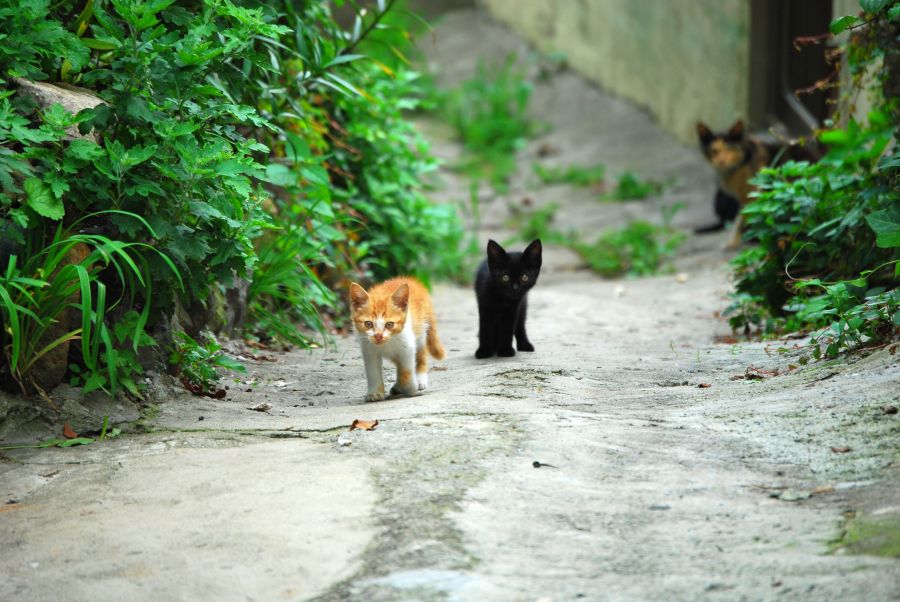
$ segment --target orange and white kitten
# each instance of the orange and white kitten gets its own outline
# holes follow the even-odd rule
[[[436,320],[428,292],[423,284],[411,277],[397,277],[372,287],[368,292],[360,284],[352,283],[350,287],[350,303],[352,319],[360,340],[365,365],[368,388],[365,401],[379,401],[385,398],[382,366],[384,357],[390,360],[397,366],[397,381],[391,389],[391,394],[401,393],[410,397],[427,388],[427,352],[436,359],[444,359],[445,351],[437,336]]]

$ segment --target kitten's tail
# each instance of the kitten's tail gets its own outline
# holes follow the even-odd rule
[[[445,350],[438,337],[435,320],[431,320],[429,324],[426,336],[426,346],[429,353],[434,359],[441,360],[445,358]]]

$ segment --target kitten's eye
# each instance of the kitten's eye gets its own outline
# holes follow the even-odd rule
[[[365,321],[364,326],[369,329],[373,328],[373,326],[374,326],[372,321]]]
[[[392,329],[394,326],[394,322],[386,322],[385,327],[388,329]]]
[[[504,282],[508,282],[510,278],[509,275],[504,274],[501,278],[502,281]]]
[[[521,277],[521,281],[524,282],[528,282],[529,278],[528,275],[522,275]]]

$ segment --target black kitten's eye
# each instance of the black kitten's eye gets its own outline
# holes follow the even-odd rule
[[[505,274],[501,277],[501,280],[504,282],[508,282],[510,278],[509,275]]]
[[[394,322],[386,322],[385,327],[388,329],[392,329],[394,326]]]
[[[364,326],[367,328],[373,328],[373,322],[371,321],[365,321]]]
[[[524,273],[521,277],[521,280],[524,284],[524,282],[528,282],[529,278],[528,275],[524,275]]]

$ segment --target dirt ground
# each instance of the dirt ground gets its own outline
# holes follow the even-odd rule
[[[0,599],[7,601],[76,600],[556,601],[571,600],[811,600],[884,601],[900,599],[900,416],[884,413],[884,405],[900,405],[900,356],[888,348],[800,366],[797,341],[717,342],[730,332],[721,317],[729,287],[723,234],[688,239],[672,273],[643,279],[603,280],[580,268],[577,257],[549,246],[543,273],[530,298],[529,332],[537,351],[503,359],[475,360],[477,318],[474,294],[467,288],[439,284],[433,293],[448,358],[434,366],[425,394],[367,404],[361,354],[354,338],[339,338],[326,349],[278,354],[270,361],[242,355],[250,373],[231,383],[225,400],[199,399],[157,380],[158,403],[142,411],[97,398],[65,404],[83,423],[108,413],[130,433],[82,448],[0,451]],[[539,80],[532,104],[534,115],[550,125],[519,154],[521,167],[507,195],[482,190],[485,212],[479,237],[505,239],[508,212],[527,194],[535,206],[558,202],[560,225],[594,233],[634,218],[659,219],[661,205],[683,202],[675,223],[686,229],[712,220],[713,176],[696,150],[678,145],[640,110],[562,70]],[[530,57],[536,70],[541,64],[515,35],[471,9],[443,17],[427,52],[433,67],[448,84],[467,76],[481,55]],[[593,193],[561,186],[535,188],[530,169],[542,144],[558,150],[546,164],[606,164],[611,175],[626,169],[676,182],[661,197],[638,203],[598,203]],[[469,185],[445,168],[436,196],[446,202],[466,202]],[[452,161],[460,151],[436,123],[421,123],[440,156]],[[40,417],[21,414],[24,431],[2,433],[7,442],[40,437]],[[347,431],[353,419],[378,419],[375,431]],[[892,543],[894,557],[862,554]],[[272,405],[266,413],[248,409],[262,402]]]

